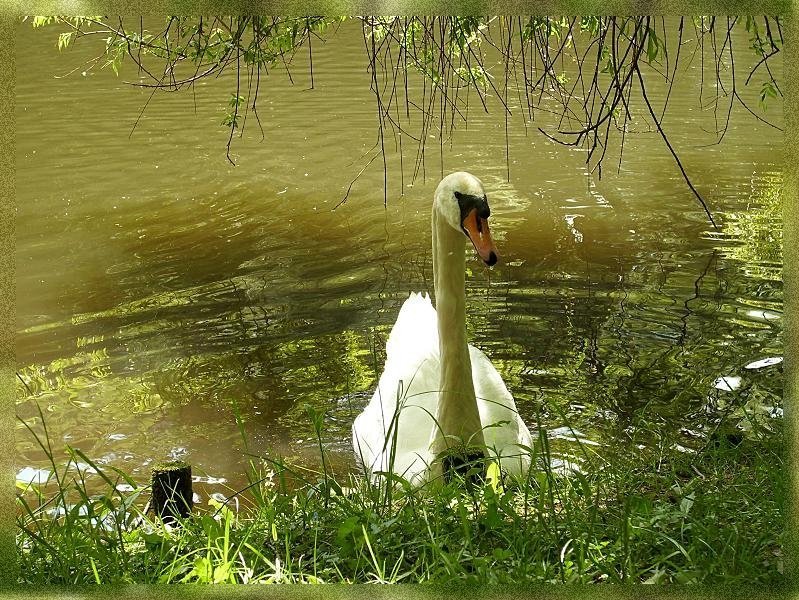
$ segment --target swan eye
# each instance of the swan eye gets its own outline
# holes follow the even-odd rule
[[[490,215],[490,210],[486,195],[479,196],[467,194],[455,191],[454,195],[459,205],[461,218],[461,223],[472,210],[476,209],[478,216],[482,219],[487,219]]]

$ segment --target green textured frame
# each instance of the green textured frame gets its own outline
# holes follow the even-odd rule
[[[252,1],[147,1],[133,4],[127,1],[99,2],[4,2],[0,3],[0,77],[4,84],[0,89],[0,146],[3,150],[0,165],[0,398],[4,399],[0,417],[0,472],[4,481],[0,488],[0,597],[50,598],[163,597],[310,598],[409,598],[438,599],[458,597],[509,599],[528,597],[545,598],[761,598],[799,597],[799,517],[799,470],[792,468],[789,481],[791,503],[786,508],[785,585],[777,589],[740,586],[515,586],[475,587],[462,585],[342,586],[231,586],[207,588],[194,586],[149,586],[58,588],[16,586],[16,554],[14,542],[14,395],[16,390],[14,343],[15,321],[15,129],[14,125],[15,25],[21,14],[187,14],[370,14],[642,14],[665,15],[694,14],[778,14],[786,17],[784,65],[799,65],[799,3],[788,0],[761,1],[651,2],[608,0],[571,0],[530,3],[465,0],[450,2],[403,2],[347,3],[335,0],[307,2],[296,0],[256,2]],[[785,135],[783,207],[784,233],[785,359],[784,363],[786,432],[788,438],[786,464],[799,465],[799,421],[794,410],[799,390],[799,173],[799,113],[799,71],[784,68],[784,131],[795,135]]]

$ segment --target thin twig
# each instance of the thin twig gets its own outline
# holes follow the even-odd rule
[[[647,96],[644,81],[638,63],[633,68],[637,74],[641,90],[642,96],[662,138],[676,162],[682,174],[684,179],[702,206],[715,230],[719,230],[706,203],[694,186],[687,174],[681,162],[661,126],[661,125]]]

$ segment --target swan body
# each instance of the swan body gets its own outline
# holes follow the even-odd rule
[[[491,266],[498,260],[486,221],[490,213],[481,181],[468,173],[458,172],[445,177],[436,190],[432,213],[434,285],[436,294],[436,309],[427,295],[412,293],[403,305],[387,341],[385,367],[372,398],[353,424],[353,446],[365,469],[372,474],[391,471],[418,486],[442,473],[442,457],[449,452],[477,452],[497,459],[503,472],[519,475],[527,471],[530,463],[529,453],[523,447],[532,445],[529,430],[519,416],[513,398],[497,371],[483,352],[467,343],[465,320],[465,243],[470,239],[481,258]]]

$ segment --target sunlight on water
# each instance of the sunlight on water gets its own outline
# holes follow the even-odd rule
[[[91,51],[55,52],[52,34],[21,27],[20,37],[32,50],[19,57],[17,85],[17,173],[18,415],[31,427],[40,428],[39,405],[56,449],[67,443],[146,482],[152,461],[174,456],[190,461],[204,486],[240,485],[250,456],[272,452],[314,465],[319,459],[305,404],[326,412],[324,441],[340,470],[354,467],[349,428],[373,390],[390,328],[409,291],[432,291],[429,212],[440,169],[436,148],[430,151],[425,179],[400,178],[396,157],[390,158],[389,203],[384,210],[381,169],[366,170],[344,204],[334,212],[376,138],[373,106],[359,38],[343,32],[315,57],[316,90],[271,75],[263,111],[264,141],[252,131],[233,146],[239,163],[233,168],[224,157],[225,130],[217,126],[227,81],[207,82],[192,95],[158,94],[131,136],[131,129],[147,95],[105,72],[59,78]],[[779,138],[742,114],[718,149],[698,149],[701,126],[713,116],[691,111],[676,89],[666,124],[722,227],[713,231],[670,158],[649,134],[627,136],[621,172],[609,168],[601,180],[586,172],[584,153],[515,127],[509,140],[511,181],[506,181],[505,138],[496,116],[475,112],[443,157],[444,170],[469,169],[484,181],[492,207],[492,230],[503,261],[490,271],[473,257],[467,261],[468,333],[501,372],[531,430],[546,429],[558,465],[580,464],[584,452],[613,452],[627,444],[651,444],[643,419],[673,433],[680,448],[691,452],[708,433],[694,430],[694,416],[738,399],[772,416],[781,410],[782,303]],[[33,440],[19,434],[17,480],[39,482],[50,472]]]

